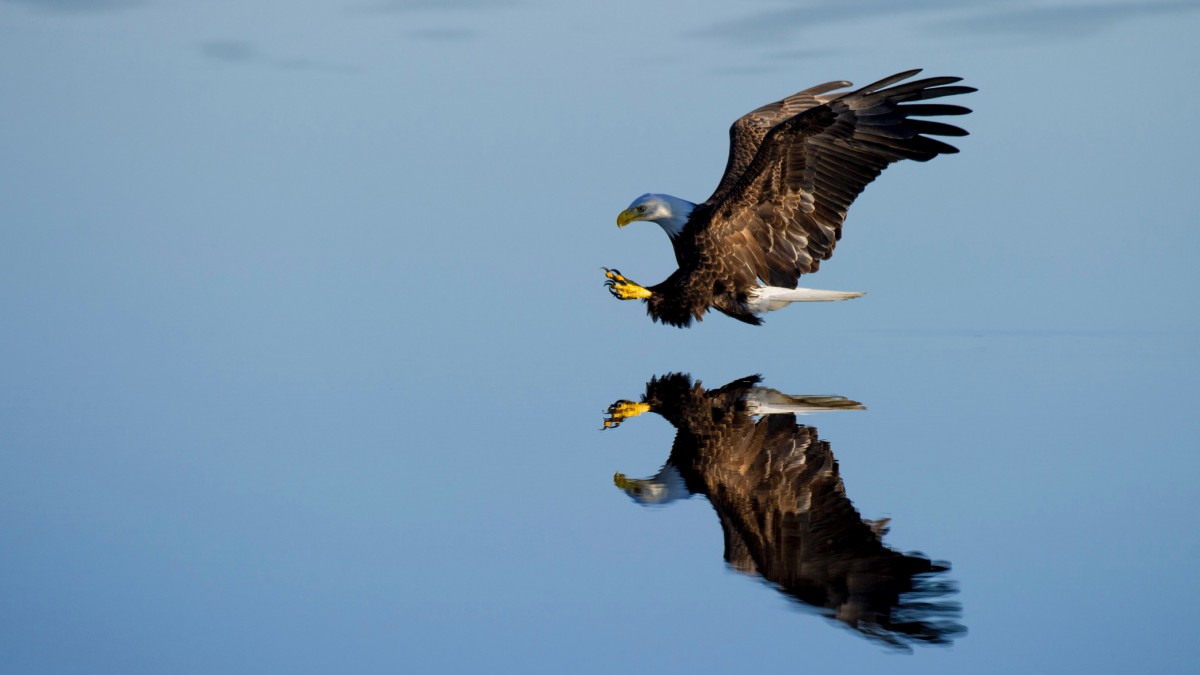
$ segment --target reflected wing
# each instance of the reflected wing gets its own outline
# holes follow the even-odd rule
[[[759,440],[755,454],[734,454],[710,465],[708,498],[719,515],[725,532],[727,561],[738,570],[755,572],[790,596],[868,636],[903,649],[909,642],[948,643],[965,630],[956,620],[960,607],[947,598],[956,591],[952,583],[936,578],[948,568],[917,554],[902,554],[881,543],[881,525],[864,520],[845,493],[837,462],[828,443],[819,439],[815,428],[797,425],[792,415],[771,415],[760,420],[753,436]]]
[[[755,156],[763,139],[772,127],[783,121],[826,102],[834,97],[821,95],[830,91],[851,86],[849,81],[834,81],[812,87],[775,102],[767,104],[739,118],[730,128],[730,147],[728,161],[722,178],[710,201],[720,201],[738,181]]]
[[[732,186],[724,184],[700,209],[709,211],[709,218],[691,218],[700,231],[693,232],[701,261],[709,260],[751,273],[772,286],[795,287],[799,275],[814,272],[832,254],[850,203],[890,164],[905,159],[924,161],[958,149],[930,136],[962,136],[968,133],[958,127],[913,117],[967,114],[970,110],[956,105],[913,103],[975,91],[972,87],[954,85],[960,78],[938,77],[897,84],[921,71],[915,70],[901,73],[846,94],[776,124],[765,133],[755,155]],[[705,251],[721,251],[723,256],[705,255]],[[739,163],[731,156],[731,169]]]
[[[642,403],[668,420],[677,430],[667,465],[652,480],[628,481],[619,473],[614,482],[628,493],[645,486],[658,491],[650,497],[633,495],[641,503],[666,503],[674,494],[704,494],[719,517],[725,540],[725,558],[734,569],[759,576],[785,594],[866,635],[901,649],[914,642],[949,643],[966,629],[956,621],[960,607],[948,598],[957,590],[952,583],[938,577],[949,568],[919,554],[898,552],[881,542],[886,523],[864,521],[846,493],[830,444],[819,439],[816,428],[796,424],[794,413],[768,414],[752,418],[750,399],[798,401],[816,398],[848,408],[861,407],[841,397],[794,397],[761,387],[761,377],[751,375],[709,392],[685,374],[672,373],[648,382]],[[670,476],[684,484],[684,490],[667,484]]]

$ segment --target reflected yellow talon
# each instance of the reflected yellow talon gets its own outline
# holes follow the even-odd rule
[[[649,404],[645,403],[637,403],[626,400],[620,400],[610,405],[607,412],[610,417],[604,420],[603,425],[604,429],[616,428],[626,419],[640,415],[650,410]]]
[[[652,295],[651,291],[624,277],[618,270],[606,268],[604,268],[606,277],[605,286],[609,289],[611,294],[621,300],[628,300],[645,299]]]

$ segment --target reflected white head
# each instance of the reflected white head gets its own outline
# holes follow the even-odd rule
[[[679,499],[685,499],[691,496],[691,492],[687,488],[683,479],[676,467],[668,463],[662,467],[656,475],[647,479],[628,479],[624,474],[618,473],[614,475],[614,484],[621,489],[636,502],[644,506],[649,506],[666,504]]]

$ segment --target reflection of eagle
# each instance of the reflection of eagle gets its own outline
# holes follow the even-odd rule
[[[616,473],[615,484],[641,504],[660,504],[698,493],[706,496],[718,515],[724,532],[726,561],[740,572],[760,576],[789,596],[873,638],[902,649],[909,643],[947,644],[966,629],[954,621],[960,607],[940,597],[955,592],[952,582],[935,578],[950,567],[917,554],[901,554],[880,542],[888,521],[864,521],[846,496],[835,458],[828,443],[818,439],[816,428],[796,424],[796,412],[862,408],[861,404],[836,396],[792,397],[758,386],[759,376],[743,378],[714,391],[707,391],[684,374],[672,374],[650,380],[641,403],[619,401],[611,406],[605,428],[617,427],[624,419],[649,411],[657,412],[678,429],[667,463],[652,479],[632,480]]]
[[[972,87],[954,85],[960,78],[938,77],[897,84],[921,71],[912,69],[851,92],[828,93],[851,85],[843,80],[818,85],[752,111],[735,122],[730,129],[730,152],[724,175],[712,196],[700,205],[670,195],[646,194],[637,199],[616,218],[619,227],[638,220],[659,223],[671,240],[679,269],[658,286],[642,287],[613,270],[606,270],[606,286],[621,300],[643,299],[652,319],[683,328],[712,308],[747,323],[760,324],[759,315],[797,301],[841,300],[857,297],[863,293],[796,288],[799,275],[817,272],[820,262],[831,257],[850,204],[889,164],[906,159],[924,161],[958,149],[929,136],[963,136],[966,131],[948,124],[913,118],[970,113],[961,106],[918,102],[975,91]]]

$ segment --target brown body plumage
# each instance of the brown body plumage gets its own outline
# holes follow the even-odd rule
[[[670,232],[679,269],[660,284],[648,287],[650,297],[643,297],[654,320],[683,327],[712,308],[747,323],[762,323],[753,296],[761,286],[794,290],[801,275],[814,272],[832,255],[850,204],[889,164],[905,159],[923,161],[958,150],[930,136],[964,136],[967,132],[955,126],[916,118],[969,113],[966,107],[918,102],[972,92],[973,88],[954,84],[961,78],[937,77],[900,83],[921,71],[912,69],[842,95],[828,92],[850,85],[843,81],[825,83],[755,110],[736,121],[730,129],[730,152],[725,173],[713,196],[694,207],[680,231]]]

